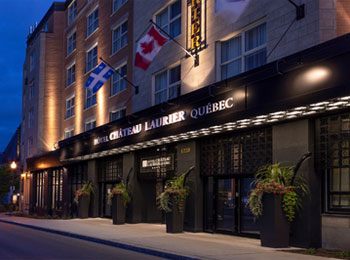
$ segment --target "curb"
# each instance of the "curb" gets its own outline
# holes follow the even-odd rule
[[[64,231],[62,231],[46,228],[36,226],[20,223],[0,219],[0,222],[24,227],[32,229],[46,232],[60,235],[79,239],[92,242],[115,247],[127,250],[129,250],[149,255],[154,256],[160,257],[173,260],[201,260],[198,258],[189,257],[176,254],[159,251],[151,249],[144,248],[121,243],[119,242],[114,242],[107,240],[92,237],[88,236],[71,233]]]

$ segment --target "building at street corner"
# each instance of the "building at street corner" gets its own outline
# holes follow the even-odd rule
[[[299,172],[309,182],[310,194],[303,202],[303,208],[291,226],[291,245],[309,248],[322,247],[350,250],[350,94],[348,66],[350,61],[349,6],[346,1],[304,0],[294,6],[290,1],[252,0],[241,6],[241,14],[229,15],[221,8],[227,1],[196,0],[192,1],[178,0],[168,1],[77,0],[54,4],[28,39],[27,57],[24,69],[22,139],[21,144],[25,177],[24,200],[28,202],[23,210],[40,214],[53,214],[76,217],[77,210],[73,202],[74,191],[90,180],[96,188],[91,203],[90,217],[111,217],[111,208],[107,203],[107,196],[115,185],[131,175],[131,201],[127,210],[127,223],[164,223],[164,214],[157,208],[156,197],[163,191],[166,180],[195,166],[188,179],[190,190],[185,212],[185,230],[195,232],[220,232],[232,235],[258,236],[260,228],[246,205],[248,195],[255,172],[261,165],[274,162],[297,163],[303,154],[310,151],[313,156],[303,164]],[[150,27],[150,19],[173,39],[165,43],[146,70],[133,66],[136,53],[136,43]],[[84,85],[92,70],[100,63],[99,56],[120,72],[113,75],[96,94],[86,90]],[[31,63],[36,65],[37,74],[29,75]],[[45,32],[46,24],[54,30]],[[120,75],[125,75],[132,84],[124,80]],[[50,63],[51,54],[57,55]]]

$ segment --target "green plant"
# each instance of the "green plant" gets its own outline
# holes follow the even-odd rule
[[[311,255],[315,255],[316,253],[316,249],[314,248],[309,248],[308,250],[307,248],[307,253]]]
[[[74,191],[75,195],[74,199],[74,203],[78,204],[79,202],[79,198],[83,196],[90,196],[92,192],[93,194],[94,192],[94,187],[92,183],[90,182],[86,183],[85,183],[82,188],[78,189],[79,190]]]
[[[340,252],[339,254],[338,252],[338,257],[346,259],[350,258],[350,252]]]
[[[184,211],[186,197],[188,196],[188,192],[189,188],[185,184],[187,176],[189,173],[193,168],[192,166],[188,171],[178,176],[176,176],[166,182],[165,188],[163,192],[157,197],[158,208],[165,211],[166,212],[171,212],[171,208],[169,206],[171,202],[170,201],[170,196],[173,196],[174,200],[174,202],[177,206],[180,213]]]
[[[113,188],[111,192],[108,196],[108,204],[110,205],[112,204],[112,200],[115,195],[120,194],[122,197],[123,202],[125,207],[126,207],[128,203],[129,203],[131,199],[129,193],[129,186],[127,185],[122,181]]]
[[[250,209],[254,216],[259,217],[263,212],[263,205],[262,200],[264,194],[274,194],[283,196],[282,201],[282,208],[289,222],[295,219],[296,210],[301,207],[300,195],[308,194],[308,188],[304,179],[300,177],[295,178],[295,183],[291,186],[291,181],[294,174],[294,166],[282,166],[278,163],[275,164],[271,164],[265,165],[259,168],[255,175],[255,179],[252,184],[256,187],[250,192],[248,202]]]

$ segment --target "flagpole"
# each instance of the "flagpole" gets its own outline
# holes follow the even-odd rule
[[[195,57],[193,54],[192,54],[177,41],[169,34],[151,19],[150,22],[151,23],[156,26],[159,30],[167,36],[178,45],[185,51],[187,55],[191,56],[195,61],[195,66],[197,66],[199,64],[198,55],[197,53]]]
[[[116,73],[120,76],[123,78],[121,79],[123,79],[133,87],[135,88],[135,94],[138,94],[139,92],[139,87],[135,85],[131,82],[117,70],[111,65],[101,57],[99,57],[100,59],[101,60],[107,65]]]

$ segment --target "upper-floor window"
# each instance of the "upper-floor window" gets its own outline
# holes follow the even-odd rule
[[[29,86],[29,99],[33,99],[34,97],[34,82],[32,82]]]
[[[91,35],[98,27],[98,8],[90,14],[87,18],[87,36]]]
[[[125,117],[126,113],[126,109],[124,108],[122,109],[115,110],[110,112],[110,122],[117,120],[123,117]]]
[[[70,127],[70,128],[65,129],[64,134],[64,138],[66,139],[71,137],[74,136],[74,127]]]
[[[127,45],[128,40],[127,38],[128,26],[128,22],[126,21],[120,25],[114,29],[113,28],[112,37],[112,54],[113,54],[126,45]]]
[[[126,89],[126,81],[125,79],[127,75],[127,66],[125,63],[125,65],[117,69],[117,71],[121,74],[119,75],[118,73],[114,73],[112,79],[111,96],[112,96]]]
[[[120,8],[126,1],[127,3],[127,0],[113,0],[113,12],[114,12]]]
[[[68,8],[68,25],[70,25],[75,19],[77,15],[77,2],[75,1],[73,1]]]
[[[85,131],[91,130],[92,129],[96,127],[96,119],[92,119],[85,122]]]
[[[28,120],[28,128],[32,128],[34,124],[34,109],[32,109],[29,111]]]
[[[68,8],[68,25],[72,23],[75,19],[77,15],[77,5],[76,1],[73,1]]]
[[[264,65],[266,62],[266,22],[253,28],[249,29],[230,39],[226,41],[221,42],[221,79],[223,80],[241,73],[255,68]]]
[[[33,148],[33,139],[31,136],[28,140],[28,156],[31,156],[33,151],[32,152]]]
[[[175,37],[181,34],[181,0],[178,0],[173,3],[169,5],[164,9],[156,15],[156,22],[162,29],[168,33],[173,37]]]
[[[86,90],[86,101],[85,108],[88,108],[96,104],[97,102],[96,97],[96,93],[93,93],[91,90],[87,89]]]
[[[76,32],[75,32],[69,36],[67,40],[67,55],[71,54],[76,48]]]
[[[180,96],[181,92],[181,69],[180,65],[175,67],[174,67],[164,71],[156,75],[155,76],[155,90],[154,95],[155,104],[158,104],[177,97]]]
[[[30,56],[30,71],[34,70],[34,69],[36,65],[36,52],[34,51]]]
[[[75,101],[75,96],[73,96],[66,99],[66,109],[65,118],[67,119],[73,116],[74,116],[75,112],[74,113]]]
[[[71,66],[67,68],[66,75],[66,85],[67,87],[74,83],[75,81],[75,64],[71,65]]]
[[[91,70],[96,67],[97,63],[97,45],[87,52],[86,63],[86,72],[90,71]]]

